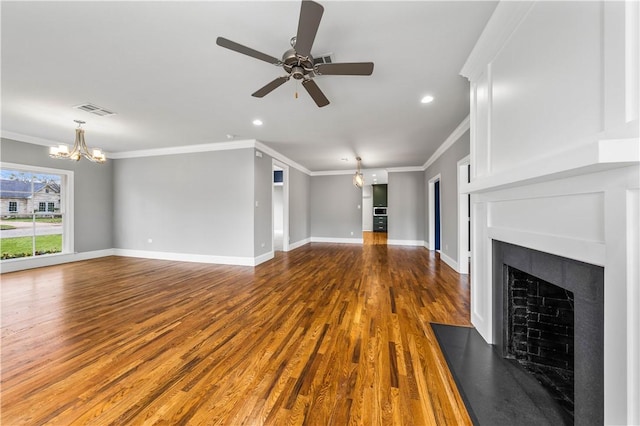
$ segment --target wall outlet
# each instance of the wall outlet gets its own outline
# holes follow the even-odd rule
[[[354,234],[354,233],[352,230],[350,234],[352,237]]]
[[[148,238],[147,242],[150,243],[154,242],[153,241],[152,238]]]
[[[445,250],[448,250],[448,244],[445,244]]]
[[[256,200],[255,203],[255,207],[259,207],[259,201]]]
[[[261,244],[261,247],[265,248],[263,247],[265,247],[265,243],[263,241]]]
[[[361,209],[361,205],[359,203],[357,207],[359,209]]]

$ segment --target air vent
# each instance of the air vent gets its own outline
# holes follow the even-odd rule
[[[329,54],[322,55],[318,57],[314,57],[314,65],[323,64],[328,64],[333,62],[332,53],[327,53]]]
[[[102,107],[89,103],[79,105],[73,107],[73,108],[100,116],[107,116],[117,114]]]

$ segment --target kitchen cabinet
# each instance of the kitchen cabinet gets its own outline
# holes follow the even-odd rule
[[[387,216],[374,216],[373,225],[373,231],[376,232],[387,232]]]
[[[373,199],[373,203],[374,207],[387,207],[387,184],[382,184],[380,185],[372,185]]]

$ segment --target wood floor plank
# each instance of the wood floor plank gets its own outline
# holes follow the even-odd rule
[[[272,260],[254,268],[117,257],[109,257],[2,275],[1,417],[1,424],[14,425],[120,424],[375,425],[471,424],[429,323],[469,325],[469,285],[467,276],[460,276],[425,248],[385,246],[383,236],[371,235],[369,245],[309,244],[289,253],[280,253]]]

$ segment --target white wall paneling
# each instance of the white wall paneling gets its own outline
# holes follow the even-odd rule
[[[605,374],[605,424],[638,424],[640,420],[637,401],[640,394],[638,358],[640,348],[638,254],[638,192],[640,176],[640,144],[638,140],[638,5],[637,1],[607,2],[500,2],[460,73],[470,80],[471,154],[472,181],[464,190],[472,194],[472,237],[471,320],[482,336],[492,344],[492,274],[491,241],[495,239],[602,266],[605,272]]]
[[[469,220],[469,199],[468,195],[463,188],[467,188],[468,174],[468,168],[471,157],[467,156],[457,162],[458,192],[458,272],[462,274],[468,274],[469,272]]]
[[[640,190],[632,190],[626,192],[627,200],[626,228],[627,232],[627,275],[626,279],[627,283],[627,347],[627,420],[629,424],[640,424],[640,405],[636,402],[640,401],[640,292],[640,265],[638,261],[640,257],[640,239],[636,236],[640,235]]]

